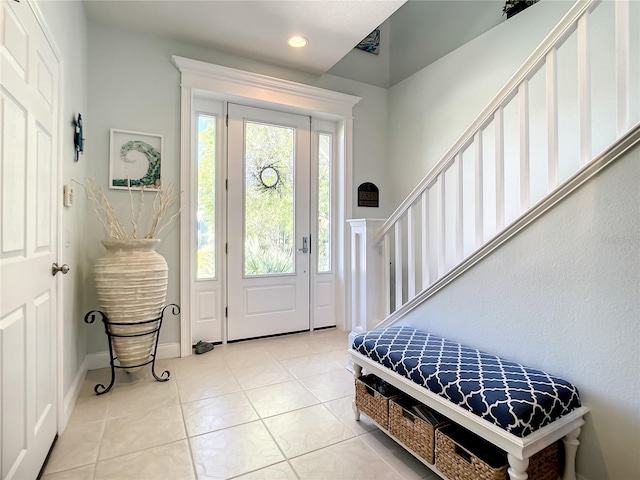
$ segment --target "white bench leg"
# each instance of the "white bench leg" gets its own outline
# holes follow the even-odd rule
[[[354,399],[352,403],[352,407],[354,412],[354,417],[355,421],[359,421],[360,419],[360,412],[356,405],[355,399],[355,395],[354,394]],[[354,363],[353,366],[354,374],[354,378],[357,378],[361,377],[362,373],[362,366],[359,365]]]
[[[509,469],[508,470],[510,480],[526,480],[528,477],[526,470],[527,470],[529,463],[529,458],[522,460],[510,454],[508,454]]]
[[[565,452],[565,465],[563,477],[563,480],[576,480],[575,467],[575,462],[577,449],[580,443],[578,439],[581,429],[577,428],[565,436],[563,440]]]
[[[354,417],[355,421],[359,421],[360,419],[360,412],[356,405],[355,398],[353,402],[352,401],[352,406],[354,413]]]

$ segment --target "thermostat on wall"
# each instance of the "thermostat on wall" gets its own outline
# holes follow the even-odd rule
[[[63,190],[63,205],[69,207],[73,205],[73,188],[69,185],[64,185]]]

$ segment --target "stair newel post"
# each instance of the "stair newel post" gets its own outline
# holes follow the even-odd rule
[[[384,223],[385,219],[353,219],[348,221],[351,229],[351,257],[350,268],[351,278],[349,296],[351,331],[349,338],[349,346],[356,335],[372,329],[384,318],[385,296],[390,292],[384,292],[384,262],[383,245],[374,245],[374,238]]]

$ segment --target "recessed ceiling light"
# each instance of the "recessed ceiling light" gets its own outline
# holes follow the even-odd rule
[[[308,43],[308,39],[302,36],[293,36],[288,39],[288,44],[293,47],[297,48],[301,48],[306,46]]]

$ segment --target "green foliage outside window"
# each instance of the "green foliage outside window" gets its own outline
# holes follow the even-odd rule
[[[331,169],[332,147],[332,136],[328,134],[319,134],[318,182],[318,233],[317,272],[326,272],[331,271],[331,225],[330,221],[331,217]]]
[[[294,174],[295,130],[285,127],[247,122],[245,128],[245,275],[260,275],[284,273],[292,273],[294,269]],[[277,183],[273,183],[274,176],[270,175],[267,182],[262,174],[266,171],[273,173],[274,169],[277,173]]]
[[[244,221],[245,235],[245,275],[262,275],[288,273],[294,273],[294,174],[295,130],[287,127],[248,122],[245,125],[245,215]],[[216,116],[200,114],[198,118],[197,205],[197,279],[210,279],[216,277],[216,198],[215,184],[216,168]],[[332,134],[319,134],[318,182],[318,211],[317,272],[331,272],[331,184]]]
[[[215,215],[215,174],[216,152],[216,117],[207,115],[198,115],[198,148],[197,183],[197,279],[203,279],[216,278],[216,251],[215,246],[216,242]]]

